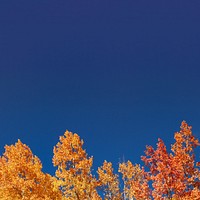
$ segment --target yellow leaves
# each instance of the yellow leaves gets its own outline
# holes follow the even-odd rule
[[[59,168],[56,171],[56,175],[59,181],[59,185],[62,189],[61,190],[64,196],[68,198],[79,199],[85,199],[92,198],[96,193],[97,181],[91,173],[91,169],[93,162],[93,157],[88,158],[86,152],[82,149],[83,142],[77,134],[73,134],[72,132],[66,131],[64,136],[60,137],[60,142],[54,147],[54,151],[53,164]]]
[[[8,198],[15,199],[50,199],[51,196],[55,196],[59,197],[60,191],[52,191],[53,185],[53,179],[49,174],[45,174],[41,171],[42,165],[40,161],[37,157],[33,155],[29,147],[24,144],[19,140],[15,145],[5,146],[5,152],[0,159],[0,196],[3,196],[4,199]]]
[[[117,175],[113,173],[112,163],[110,162],[104,161],[103,166],[98,168],[98,170],[97,172],[99,176],[99,185],[102,187],[105,194],[104,196],[106,200],[107,199],[117,200],[121,199],[121,195],[119,187],[119,182],[118,177]]]
[[[126,163],[121,163],[119,166],[119,172],[122,173],[122,177],[124,182],[124,193],[125,199],[146,199],[146,200],[150,199],[150,190],[148,184],[148,174],[145,173],[144,169],[141,168],[140,165],[134,165],[129,161]]]
[[[123,178],[124,179],[132,179],[134,176],[134,179],[139,179],[139,177],[140,179],[139,174],[141,174],[141,170],[142,171],[139,165],[136,164],[135,166],[129,161],[126,162],[128,163],[120,163],[119,166],[119,170],[118,170],[121,174],[122,172]]]
[[[93,157],[89,157],[83,147],[83,143],[78,134],[67,131],[59,139],[59,141],[54,148],[53,165],[57,167],[55,177],[42,172],[42,164],[38,157],[34,155],[28,146],[24,144],[19,140],[15,145],[5,146],[5,152],[0,158],[0,199],[5,200],[98,200],[133,200],[200,200],[200,162],[195,162],[195,148],[199,145],[199,141],[192,133],[192,128],[186,122],[182,122],[180,131],[174,134],[175,143],[171,147],[171,153],[168,153],[167,149],[163,141],[160,138],[155,149],[151,146],[146,146],[145,156],[141,156],[146,166],[141,168],[138,164],[133,165],[130,161],[121,163],[120,162],[118,171],[122,177],[122,182],[119,175],[115,173],[111,162],[104,161],[103,165],[97,170],[98,180],[92,173]]]
[[[102,183],[102,184],[106,184],[112,182],[113,179],[115,179],[115,177],[113,173],[112,163],[105,161],[104,160],[103,166],[98,168],[99,181],[100,179]]]
[[[53,162],[54,166],[62,165],[63,169],[64,168],[69,166],[66,166],[66,161],[69,165],[70,160],[72,162],[77,162],[82,159],[81,158],[86,156],[86,154],[85,150],[82,149],[83,142],[77,134],[73,134],[72,132],[66,131],[64,135],[60,137],[60,142],[57,143],[56,147],[54,147],[54,153]]]

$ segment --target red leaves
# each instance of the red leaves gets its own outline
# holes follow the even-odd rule
[[[29,147],[24,144],[19,140],[15,145],[5,146],[5,152],[0,159],[0,199],[14,199],[18,200],[23,199],[31,200],[35,199],[42,200],[103,200],[127,200],[131,199],[140,200],[200,200],[200,170],[199,172],[200,162],[195,162],[195,148],[199,145],[199,141],[192,133],[192,128],[183,120],[180,131],[174,134],[175,143],[171,145],[171,152],[168,152],[164,143],[160,138],[155,149],[151,146],[146,146],[145,156],[140,157],[145,164],[144,168],[137,164],[133,165],[130,161],[121,163],[120,162],[118,171],[122,176],[122,182],[120,183],[120,176],[115,174],[111,162],[104,161],[103,165],[97,170],[98,179],[92,173],[93,157],[88,157],[83,147],[83,143],[78,134],[66,131],[64,135],[60,137],[60,140],[54,148],[53,164],[57,167],[56,176],[51,176],[42,172],[42,165],[39,159],[33,155]]]
[[[180,132],[176,132],[174,137],[175,141],[171,148],[172,152],[170,155],[167,151],[163,141],[159,139],[157,145],[157,149],[155,150],[150,146],[148,146],[145,152],[146,156],[142,156],[142,159],[147,167],[151,170],[149,171],[152,183],[153,188],[152,195],[154,199],[168,198],[172,198],[174,197],[179,198],[183,198],[189,194],[195,189],[195,191],[199,182],[199,169],[195,167],[194,162],[195,164],[195,160],[194,150],[199,144],[198,140],[193,136],[191,131],[191,127],[187,125],[187,123],[183,121],[181,125],[181,129]]]

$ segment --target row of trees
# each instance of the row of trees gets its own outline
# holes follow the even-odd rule
[[[53,164],[57,168],[55,176],[42,172],[42,164],[38,157],[33,154],[28,146],[24,144],[19,140],[15,145],[5,146],[5,151],[0,158],[0,199],[5,200],[17,200],[21,199],[26,200],[100,200],[104,199],[107,200],[171,200],[200,200],[200,172],[199,167],[200,163],[195,161],[195,155],[194,150],[199,145],[199,141],[193,135],[190,127],[186,122],[182,122],[180,131],[174,134],[175,143],[171,145],[171,151],[169,154],[164,143],[160,138],[158,141],[156,150],[151,146],[146,147],[145,155],[140,158],[144,161],[144,166],[133,164],[129,161],[125,162],[119,164],[118,174],[115,174],[111,162],[104,161],[103,165],[99,167],[97,172],[98,176],[96,178],[92,173],[93,157],[89,157],[83,147],[83,142],[78,135],[68,131],[65,132],[64,136],[60,136],[60,140],[54,148]],[[119,176],[122,176],[122,181],[119,181]]]

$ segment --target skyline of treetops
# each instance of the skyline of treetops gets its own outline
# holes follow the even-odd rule
[[[101,166],[99,166],[96,174],[93,170],[93,157],[88,155],[86,151],[83,147],[84,142],[77,133],[67,131],[59,138],[59,142],[54,146],[52,162],[55,168],[55,175],[51,175],[42,171],[42,162],[37,156],[33,154],[30,148],[19,140],[13,145],[5,145],[5,151],[0,158],[0,199],[5,200],[31,200],[35,199],[42,200],[103,200],[188,200],[200,200],[200,159],[195,157],[195,149],[200,145],[199,140],[192,134],[192,127],[183,121],[180,127],[180,131],[174,133],[175,142],[171,145],[169,153],[163,140],[158,137],[157,147],[147,146],[145,151],[141,158],[143,165],[132,163],[130,160],[119,163],[118,172],[116,173],[111,162],[105,160]]]

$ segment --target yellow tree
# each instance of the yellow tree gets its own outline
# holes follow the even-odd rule
[[[129,160],[128,162],[124,162],[119,165],[119,171],[122,175],[123,182],[124,184],[123,199],[126,200],[131,200],[135,199],[140,200],[147,200],[151,199],[150,194],[151,192],[148,183],[148,174],[144,171],[145,170],[138,165],[139,164],[133,165]]]
[[[118,175],[114,174],[112,164],[111,162],[104,161],[103,166],[99,167],[97,172],[99,176],[99,183],[103,190],[104,194],[104,199],[107,200],[118,200],[122,199],[120,191],[119,184]]]
[[[32,154],[30,148],[19,140],[15,145],[5,146],[5,151],[0,158],[0,199],[5,200],[97,200],[128,200],[200,200],[200,162],[195,162],[195,148],[199,145],[199,141],[193,136],[191,127],[187,123],[183,121],[179,132],[174,134],[175,142],[171,147],[171,153],[168,153],[167,149],[163,141],[159,138],[156,149],[148,145],[145,154],[142,158],[146,166],[141,168],[140,165],[133,165],[130,161],[119,164],[119,171],[122,175],[124,187],[123,193],[120,192],[120,185],[118,177],[113,171],[112,163],[105,161],[102,166],[98,168],[98,180],[92,175],[91,170],[93,162],[93,158],[87,156],[86,152],[83,148],[83,142],[78,135],[68,131],[65,132],[64,136],[60,136],[60,140],[54,148],[53,164],[57,167],[56,174],[56,178],[42,172],[42,165],[38,157]],[[102,199],[97,191],[103,189]],[[150,171],[145,171],[148,167]]]
[[[60,140],[54,148],[54,152],[53,161],[54,166],[57,166],[56,175],[58,179],[58,185],[62,191],[63,195],[69,200],[80,200],[101,199],[97,192],[98,181],[94,177],[91,172],[91,168],[93,163],[93,158],[87,156],[86,151],[82,149],[83,142],[77,134],[73,134],[72,132],[66,131],[64,135],[60,137]]]
[[[4,154],[0,158],[0,199],[9,200],[36,200],[34,199],[43,200],[50,200],[54,199],[56,200],[61,199],[61,193],[54,185],[55,178],[51,177],[49,174],[45,174],[41,171],[42,165],[38,157],[34,156],[31,151],[29,147],[24,144],[19,140],[15,145],[5,146],[5,150]]]

